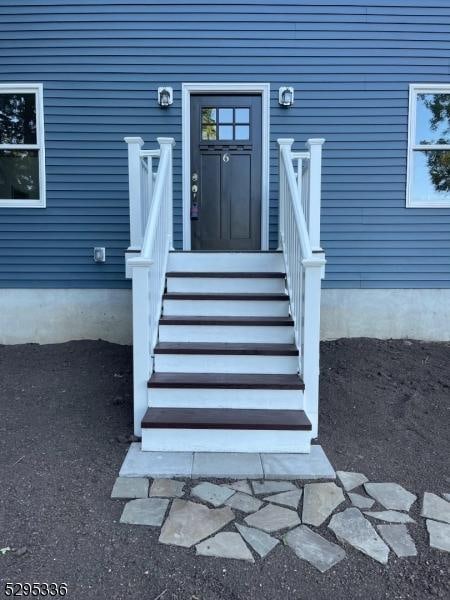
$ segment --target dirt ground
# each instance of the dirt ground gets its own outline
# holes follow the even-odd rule
[[[131,348],[98,341],[85,341],[54,345],[0,346],[0,547],[22,548],[21,552],[0,553],[0,599],[6,582],[67,582],[69,599],[124,600],[353,600],[450,598],[449,555],[429,549],[425,527],[416,502],[410,514],[419,522],[411,530],[420,554],[415,559],[396,559],[392,554],[388,566],[382,566],[347,546],[347,559],[323,575],[280,545],[264,560],[253,564],[195,556],[196,551],[157,544],[159,529],[119,525],[123,502],[110,500],[109,495],[127,448],[127,438],[131,433]],[[336,469],[363,471],[373,481],[396,481],[420,496],[425,491],[450,492],[449,462],[450,344],[358,339],[322,343],[320,441]],[[325,527],[319,531],[333,541],[333,535]]]

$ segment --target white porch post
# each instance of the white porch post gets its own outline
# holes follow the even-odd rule
[[[150,350],[151,339],[149,305],[150,294],[149,273],[152,264],[151,260],[136,257],[130,260],[129,264],[132,269],[132,299],[133,321],[133,377],[134,399],[134,432],[135,436],[141,436],[141,421],[147,409],[148,404],[147,383],[153,367],[151,363]]]
[[[169,217],[170,221],[169,228],[170,233],[169,236],[169,248],[172,252],[174,250],[173,241],[173,147],[175,146],[175,142],[174,138],[168,137],[158,137],[157,140],[160,146],[161,152],[161,156],[165,147],[169,155],[169,163],[168,186],[168,198],[167,200],[169,204]]]
[[[279,221],[278,226],[278,251],[282,250],[282,228],[284,224],[283,220],[284,216],[284,206],[286,191],[285,189],[286,181],[284,169],[285,169],[282,156],[283,148],[286,147],[290,152],[294,142],[294,138],[279,138],[277,141],[279,148],[279,196],[278,194],[279,202],[279,213],[278,217]]]
[[[302,365],[302,371],[305,387],[304,399],[305,403],[304,409],[312,424],[312,436],[317,438],[318,432],[319,377],[320,343],[320,311],[321,289],[321,272],[325,263],[324,254],[316,253],[313,259],[306,259],[302,261],[305,270],[304,279],[304,319]]]
[[[318,252],[322,251],[320,240],[320,226],[321,204],[321,178],[322,146],[325,142],[325,138],[312,138],[307,140],[306,145],[310,153],[309,178],[309,205],[307,213],[308,225],[308,229],[312,252]]]
[[[144,143],[142,137],[125,137],[124,140],[128,145],[128,162],[129,184],[129,202],[130,224],[130,243],[129,250],[141,250],[143,235],[142,232],[142,214],[141,191],[141,177],[140,150]]]

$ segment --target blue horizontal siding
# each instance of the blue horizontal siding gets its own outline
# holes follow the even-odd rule
[[[194,3],[178,0],[163,3],[114,0],[73,0],[68,4],[55,0],[11,0],[0,3],[0,82],[40,81],[44,84],[47,168],[47,210],[0,209],[0,287],[125,287],[123,252],[129,240],[126,147],[122,140],[125,135],[141,135],[151,146],[158,135],[174,136],[177,143],[174,156],[174,228],[177,247],[181,246],[181,85],[183,81],[271,82],[270,235],[272,247],[277,240],[277,137],[295,137],[299,149],[307,137],[324,137],[322,239],[328,258],[326,288],[450,287],[450,209],[405,209],[408,84],[412,82],[450,83],[450,5],[448,0],[281,0],[198,0]],[[154,101],[159,84],[173,85],[176,103],[167,111],[161,111]],[[283,111],[277,103],[278,86],[286,84],[295,86],[296,105]],[[107,262],[101,266],[92,262],[92,247],[107,246]]]

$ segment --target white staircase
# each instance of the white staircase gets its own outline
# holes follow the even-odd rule
[[[303,383],[298,374],[298,350],[295,344],[293,323],[289,315],[289,298],[286,293],[283,255],[279,253],[189,253],[170,253],[158,340],[154,350],[154,371],[148,382],[148,408],[142,423],[142,449],[147,450],[178,450],[252,452],[308,452],[311,436],[311,425],[303,411]],[[270,336],[264,332],[268,326],[271,330]]]
[[[141,222],[133,228],[140,234],[132,245],[142,248],[128,262],[133,279],[134,387],[135,433],[142,436],[142,451],[181,451],[299,453],[309,453],[311,439],[317,435],[320,280],[324,259],[320,248],[312,249],[308,229],[317,218],[316,211],[310,209],[305,217],[303,206],[311,197],[312,152],[291,154],[289,140],[281,140],[280,252],[170,252],[172,227],[171,174],[172,139],[160,139],[161,151],[142,151],[140,138],[128,138],[130,162],[130,199],[139,192],[139,213],[131,211],[131,218]],[[151,165],[152,158],[159,158],[158,172],[154,176]],[[132,171],[142,179],[138,190],[131,176]],[[298,165],[297,180],[292,163],[294,159]],[[151,197],[144,202],[142,197],[151,189]],[[311,168],[304,170],[301,162],[311,163]],[[307,179],[308,192],[301,192]]]

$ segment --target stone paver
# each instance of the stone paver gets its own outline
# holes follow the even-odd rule
[[[435,520],[450,523],[450,502],[447,501],[432,493],[425,492],[424,494],[422,507],[421,516]]]
[[[216,507],[223,505],[228,498],[237,492],[227,487],[218,485],[208,482],[202,482],[194,487],[191,491],[191,494],[203,501],[211,504]]]
[[[298,489],[293,483],[285,481],[263,481],[265,482],[252,481],[252,485],[254,494],[258,495],[274,493],[289,491]]]
[[[235,559],[246,560],[253,563],[254,559],[253,556],[240,535],[234,532],[221,532],[195,546],[198,555]]]
[[[312,445],[311,450],[309,454],[261,454],[261,459],[264,472],[264,477],[268,479],[335,479],[336,475],[334,470],[325,453],[320,445]]]
[[[185,483],[179,481],[168,479],[155,479],[152,484],[150,490],[149,497],[165,497],[167,498],[182,497],[184,493],[184,487]]]
[[[415,523],[414,519],[411,518],[408,514],[396,511],[390,510],[384,511],[364,511],[364,514],[370,517],[387,522],[392,523]]]
[[[302,489],[298,489],[293,491],[284,492],[263,498],[265,501],[284,506],[297,510],[302,494]]]
[[[235,525],[241,535],[246,541],[257,553],[261,558],[265,558],[270,551],[279,543],[279,540],[260,530],[242,525],[242,524],[235,523]]]
[[[149,481],[147,478],[143,478],[137,477],[133,478],[129,477],[118,477],[115,482],[112,490],[111,497],[113,499],[131,499],[146,498],[148,497]]]
[[[376,501],[371,498],[361,495],[361,494],[349,492],[348,495],[352,503],[352,505],[360,509],[371,509],[375,502]]]
[[[297,556],[302,559],[307,561],[317,568],[322,573],[329,569],[345,558],[346,554],[344,550],[336,544],[330,542],[304,525],[302,525],[284,535],[284,542],[292,548]]]
[[[430,519],[427,519],[426,524],[429,535],[431,547],[443,551],[450,552],[450,525],[445,523],[434,521]]]
[[[290,528],[300,524],[300,520],[297,513],[289,509],[271,504],[248,516],[244,520],[249,526],[264,530],[269,533],[284,529]]]
[[[332,482],[328,483],[315,483],[305,485],[304,490],[303,508],[302,517],[302,522],[316,526],[321,525],[328,517],[345,499],[342,489]]]
[[[252,494],[252,490],[250,485],[247,480],[242,480],[227,484],[222,484],[235,490],[236,491],[244,493],[250,495]]]
[[[369,522],[357,508],[347,508],[347,509],[333,516],[330,522],[329,527],[335,534],[338,540],[348,543],[363,553],[383,564],[388,564],[389,548],[383,541]]]
[[[260,454],[254,453],[226,453],[204,452],[195,452],[192,473],[192,478],[200,478],[217,477],[231,479],[247,478],[252,479],[260,479],[264,478]]]
[[[387,509],[409,511],[412,504],[416,501],[417,497],[402,486],[400,484],[387,482],[389,483],[367,483],[363,485],[367,493],[384,507]]]
[[[157,526],[161,526],[170,500],[165,499],[155,498],[147,499],[138,499],[130,501],[125,506],[119,522],[124,523],[138,525]]]
[[[164,544],[171,544],[184,547],[190,547],[221,529],[235,518],[232,510],[228,507],[217,509],[210,509],[206,506],[188,501],[179,499],[175,499],[172,504],[169,514],[162,528],[159,541]]]
[[[377,527],[378,531],[383,539],[390,547],[398,557],[409,557],[417,555],[417,550],[413,540],[408,532],[407,527],[401,524],[394,525],[378,525]]]
[[[257,511],[262,506],[263,502],[254,497],[244,493],[240,492],[236,492],[229,498],[225,501],[225,505],[230,506],[230,508],[246,513],[251,513]]]
[[[336,474],[342,485],[346,491],[350,491],[359,486],[369,481],[365,475],[360,473],[354,472],[340,471],[336,471]]]
[[[130,446],[118,476],[131,477],[150,477],[154,478],[177,477],[191,477],[194,453],[190,452],[145,452],[141,450],[141,444],[138,442],[134,442]]]

